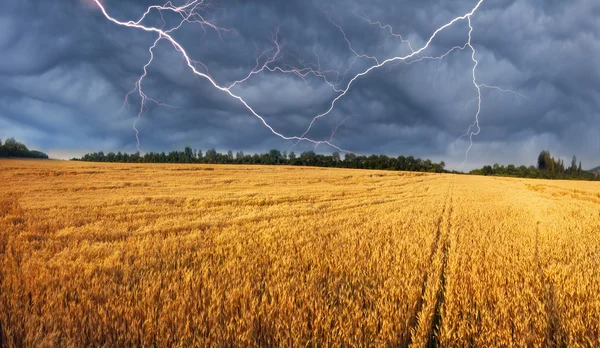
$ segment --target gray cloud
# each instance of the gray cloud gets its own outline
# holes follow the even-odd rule
[[[149,56],[148,48],[156,38],[151,34],[116,26],[78,0],[51,2],[25,0],[5,5],[0,17],[0,137],[14,136],[35,147],[63,157],[93,150],[135,151],[135,134],[132,128],[139,106],[139,97],[134,94],[122,110],[124,96],[133,86]],[[567,160],[574,152],[590,167],[599,164],[600,142],[600,65],[600,28],[596,19],[600,13],[598,1],[486,0],[473,18],[473,43],[477,51],[479,82],[521,92],[526,99],[491,89],[483,89],[481,132],[476,138],[466,168],[494,162],[532,164],[539,150],[548,149]],[[339,29],[328,18],[343,28],[354,50],[382,59],[409,52],[408,47],[387,32],[359,18],[356,14],[389,25],[419,48],[437,27],[470,10],[476,1],[357,1],[252,1],[216,2],[206,16],[222,27],[234,28],[237,33],[225,33],[221,39],[209,28],[188,25],[175,35],[195,59],[203,62],[218,83],[225,85],[243,77],[254,67],[256,51],[272,48],[271,37],[278,27],[282,54],[277,66],[320,66],[324,70],[339,70],[326,76],[343,86],[351,77],[373,63],[367,59],[356,60]],[[341,99],[331,114],[317,121],[309,135],[316,140],[327,140],[338,123],[345,122],[335,134],[335,144],[358,153],[410,154],[444,161],[456,168],[462,162],[468,143],[456,140],[474,120],[474,105],[464,106],[477,95],[471,80],[470,50],[456,51],[441,62],[432,59],[412,64],[392,63],[356,80],[348,94]],[[151,103],[138,124],[143,151],[169,150],[187,145],[204,149],[263,151],[275,146],[284,150],[294,144],[277,138],[237,101],[214,89],[206,80],[193,76],[170,44],[163,40],[155,50],[156,58],[143,85],[147,94],[176,107],[159,107]],[[321,79],[263,72],[234,89],[278,131],[286,135],[301,135],[313,117],[326,110],[336,93]],[[468,30],[466,23],[460,23],[439,36],[424,54],[433,56],[465,42]],[[108,10],[121,20],[137,19],[152,1],[103,1]],[[297,151],[312,149],[311,144],[299,144]],[[330,153],[333,149],[320,146],[316,150]],[[159,24],[159,16],[150,20]]]

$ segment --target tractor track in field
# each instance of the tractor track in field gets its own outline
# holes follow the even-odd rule
[[[432,244],[429,259],[429,265],[425,274],[421,289],[421,295],[417,303],[416,308],[415,315],[411,321],[410,326],[411,336],[409,341],[409,345],[433,347],[438,346],[437,336],[441,322],[442,316],[441,310],[443,306],[446,281],[446,271],[448,259],[449,246],[449,237],[451,225],[451,219],[453,211],[453,196],[454,182],[452,182],[448,188],[443,209],[437,220],[437,225],[434,240]]]
[[[554,284],[551,279],[545,275],[539,253],[539,234],[540,225],[538,221],[536,225],[535,236],[535,249],[534,256],[537,267],[538,275],[541,286],[542,285],[544,309],[546,313],[548,327],[545,341],[545,345],[553,347],[566,347],[567,345],[563,328],[559,316],[559,311],[557,307],[556,292],[554,288]]]

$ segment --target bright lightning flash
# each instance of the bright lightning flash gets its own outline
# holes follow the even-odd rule
[[[487,88],[522,96],[520,93],[507,90],[497,87],[479,83],[477,79],[477,70],[479,62],[476,58],[476,51],[472,43],[472,35],[473,31],[472,18],[485,0],[479,0],[469,13],[454,18],[434,31],[422,47],[417,48],[403,36],[394,32],[393,27],[369,19],[355,13],[356,16],[389,32],[386,42],[391,37],[399,38],[401,44],[407,45],[410,52],[405,55],[390,57],[384,59],[357,52],[341,26],[336,23],[328,16],[329,21],[340,31],[349,49],[355,55],[352,64],[342,73],[331,70],[321,70],[321,59],[314,49],[318,63],[297,67],[286,64],[275,64],[281,62],[281,48],[278,41],[279,27],[272,36],[273,48],[265,51],[257,51],[255,67],[243,78],[228,85],[221,85],[209,75],[207,66],[192,59],[182,44],[173,37],[173,33],[179,29],[186,23],[195,23],[201,25],[204,30],[209,29],[214,30],[220,38],[223,32],[235,32],[235,30],[222,28],[207,20],[201,13],[209,7],[203,0],[189,0],[185,5],[176,6],[170,1],[161,6],[156,5],[148,7],[139,20],[122,21],[111,16],[100,0],[93,0],[107,20],[117,25],[136,29],[157,35],[149,50],[149,59],[143,67],[143,73],[137,81],[133,90],[125,96],[125,106],[131,94],[136,93],[140,96],[141,100],[138,116],[133,125],[136,135],[138,151],[140,144],[137,124],[145,111],[147,102],[170,106],[147,96],[143,89],[143,81],[148,75],[148,69],[154,59],[154,51],[161,40],[167,40],[181,56],[193,74],[206,80],[216,89],[228,95],[239,102],[271,132],[282,139],[295,141],[294,145],[300,142],[309,142],[316,146],[324,144],[343,152],[352,152],[339,147],[333,143],[335,133],[344,121],[336,126],[328,140],[317,140],[307,137],[315,122],[331,113],[339,100],[347,94],[355,81],[375,70],[393,63],[403,63],[410,64],[424,60],[442,60],[454,51],[470,49],[473,65],[471,73],[473,85],[477,93],[477,97],[466,104],[476,103],[477,107],[473,122],[462,137],[469,137],[469,144],[463,164],[467,161],[469,152],[473,145],[473,137],[480,133],[479,119],[482,108],[482,89]],[[290,74],[304,79],[310,75],[321,79],[330,86],[336,95],[329,104],[325,111],[314,116],[301,136],[287,136],[277,131],[256,111],[239,95],[234,92],[234,87],[243,84],[255,75],[265,72]],[[428,56],[423,54],[431,45],[434,39],[443,31],[462,21],[466,21],[469,27],[468,36],[463,46],[456,46],[438,56]],[[371,62],[370,66],[352,77],[346,83],[342,84],[352,67],[360,59]],[[165,30],[166,23],[162,12],[170,12],[181,17],[178,25]],[[163,28],[143,24],[147,17],[155,11],[162,17]],[[329,78],[333,74],[338,77],[334,81]]]

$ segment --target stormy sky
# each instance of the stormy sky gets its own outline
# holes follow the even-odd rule
[[[301,136],[313,117],[327,110],[338,93],[332,87],[344,89],[352,77],[376,63],[371,57],[381,60],[410,53],[410,46],[390,34],[388,24],[419,50],[437,28],[473,9],[477,0],[438,1],[402,0],[285,0],[216,0],[202,8],[200,15],[214,25],[235,30],[217,32],[208,25],[186,24],[172,35],[197,63],[198,71],[207,72],[222,87],[248,75],[260,57],[261,64],[274,54],[274,34],[281,49],[270,68],[311,68],[323,72],[323,76],[308,75],[304,80],[293,74],[263,71],[232,89],[283,136]],[[136,151],[136,136],[132,127],[140,106],[139,94],[133,93],[123,109],[124,97],[134,86],[150,56],[149,49],[158,35],[110,23],[90,0],[4,1],[0,13],[0,139],[11,136],[56,158],[67,158],[91,151]],[[525,96],[482,88],[481,131],[475,138],[465,169],[493,163],[533,164],[540,150],[547,149],[568,161],[575,153],[587,169],[600,164],[600,23],[600,2],[593,0],[564,1],[552,0],[485,0],[472,19],[472,42],[478,62],[477,82],[515,91]],[[471,50],[456,50],[442,60],[387,64],[356,80],[330,113],[316,122],[307,136],[316,140],[328,140],[337,126],[333,144],[359,154],[411,155],[445,161],[450,168],[460,169],[469,142],[458,139],[474,120],[477,103],[468,103],[478,95],[472,83]],[[148,105],[138,124],[141,151],[167,151],[188,146],[205,150],[260,152],[273,148],[289,150],[295,143],[279,139],[237,100],[214,88],[206,79],[192,75],[181,55],[168,41],[162,39],[154,50],[154,59],[143,82],[143,93],[170,106]],[[469,24],[463,20],[439,34],[420,56],[437,56],[468,41]],[[102,0],[109,14],[121,21],[138,20],[148,6],[162,4],[152,0]],[[168,29],[179,23],[177,15],[152,11],[143,24]],[[314,145],[302,141],[292,149],[297,152],[314,149]],[[321,144],[315,151],[329,154],[335,149]]]

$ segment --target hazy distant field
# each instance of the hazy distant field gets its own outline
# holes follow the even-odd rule
[[[566,345],[599,346],[600,338],[600,183],[551,181],[391,172],[285,167],[194,165],[140,165],[0,160],[0,345],[114,346],[119,345],[282,345],[354,345],[531,346]]]

